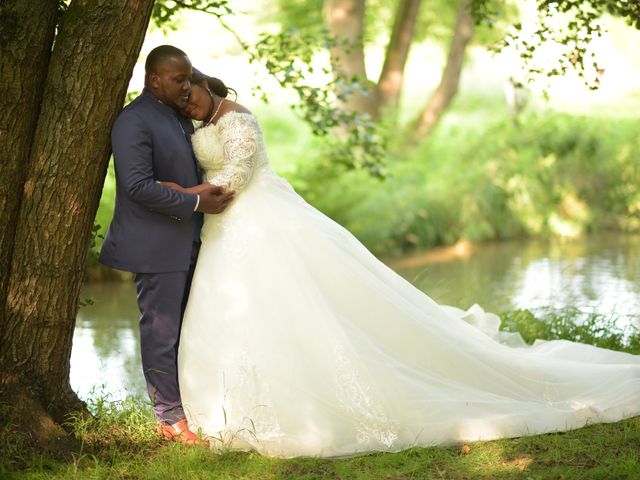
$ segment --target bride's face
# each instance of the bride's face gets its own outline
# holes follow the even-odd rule
[[[206,88],[199,84],[192,84],[191,93],[186,107],[183,112],[192,119],[204,121],[210,120],[206,117],[210,114],[212,101],[211,97]]]

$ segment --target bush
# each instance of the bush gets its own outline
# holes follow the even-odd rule
[[[548,307],[531,310],[514,310],[501,314],[502,323],[500,329],[512,332],[518,332],[529,345],[537,339],[546,340],[568,340],[592,345],[603,348],[636,354],[640,354],[640,332],[633,322],[633,316],[625,317],[612,314],[604,314],[593,311],[583,311],[579,309],[570,307],[558,309]]]
[[[364,172],[333,172],[321,158],[296,172],[293,182],[310,202],[348,228],[378,255],[399,254],[410,250],[466,240],[477,241],[540,235],[576,236],[597,229],[640,230],[640,140],[636,133],[640,125],[638,120],[613,120],[547,112],[529,116],[517,127],[501,120],[477,129],[458,128],[454,125],[444,125],[422,146],[405,157],[396,155],[389,166],[389,177],[383,182],[368,178]]]

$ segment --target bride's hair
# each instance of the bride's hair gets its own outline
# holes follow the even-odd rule
[[[191,83],[199,83],[203,80],[206,80],[209,89],[219,96],[225,98],[229,95],[229,92],[233,92],[236,99],[237,97],[237,92],[232,88],[226,86],[223,81],[215,77],[208,76],[195,68],[194,67],[191,79]]]

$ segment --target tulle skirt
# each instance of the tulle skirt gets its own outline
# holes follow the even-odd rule
[[[590,423],[611,422],[640,414],[640,357],[567,341],[546,341],[526,347],[517,334],[498,333],[499,319],[476,306],[466,311],[438,304],[379,261],[346,230],[309,205],[266,166],[255,173],[251,183],[222,215],[207,215],[202,233],[202,244],[183,324],[179,353],[179,378],[183,404],[191,425],[209,437],[213,449],[255,450],[267,456],[345,456],[375,451],[396,451],[414,446],[445,445],[459,442],[521,436],[573,429]]]

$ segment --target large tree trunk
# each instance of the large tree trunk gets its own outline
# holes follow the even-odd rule
[[[0,325],[4,324],[4,309],[15,230],[11,227],[17,218],[32,140],[34,135],[57,19],[58,0],[8,0],[0,3],[0,99],[0,222],[4,225],[0,229]]]
[[[388,106],[397,107],[403,83],[404,73],[409,51],[414,35],[416,20],[420,6],[420,0],[401,0],[398,6],[396,17],[392,33],[387,49],[384,64],[377,87],[377,96],[380,108]]]
[[[70,412],[83,410],[83,405],[71,389],[69,382],[69,362],[79,294],[84,273],[87,249],[108,161],[110,127],[123,103],[129,79],[141,48],[154,0],[73,0],[59,28],[49,66],[36,133],[33,141],[22,201],[15,229],[15,239],[5,312],[6,316],[0,351],[0,395],[14,402],[27,396],[43,410],[29,415],[42,415],[39,425],[49,425],[64,421]],[[35,433],[44,442],[61,433],[52,427]]]
[[[373,116],[377,116],[377,101],[375,89],[375,85],[368,81],[366,72],[363,42],[364,26],[365,0],[324,0],[323,13],[331,36],[341,41],[331,48],[331,59],[334,73],[350,78],[357,77],[369,91],[367,95],[357,92],[349,95],[344,105],[349,110],[368,113]]]
[[[457,92],[464,61],[466,47],[473,36],[474,21],[469,9],[470,0],[461,0],[459,4],[456,23],[446,65],[439,85],[419,116],[412,126],[410,136],[411,143],[416,143],[428,136],[437,123]]]

